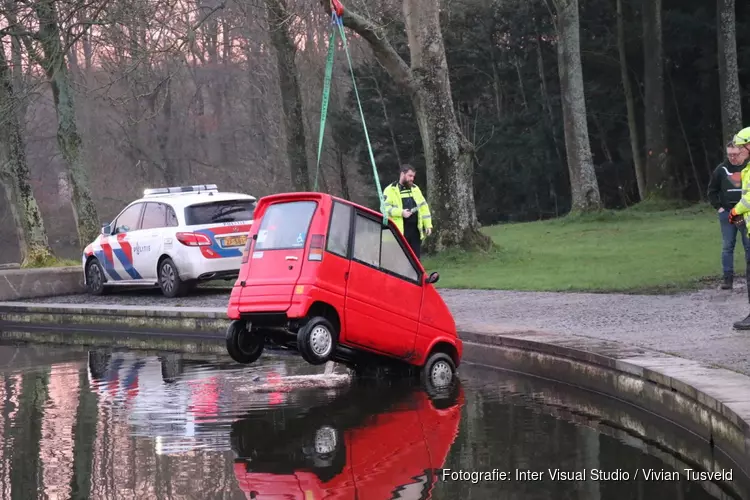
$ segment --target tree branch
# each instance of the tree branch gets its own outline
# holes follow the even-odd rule
[[[410,68],[400,56],[374,23],[346,7],[342,16],[344,27],[348,28],[367,41],[377,59],[398,85],[405,89],[411,94],[417,92],[418,84],[414,79]],[[331,16],[331,3],[327,0],[320,0],[321,5],[327,13]]]

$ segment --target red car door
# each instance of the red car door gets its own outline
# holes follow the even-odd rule
[[[347,294],[345,304],[345,319],[348,341],[354,344],[397,357],[407,357],[413,350],[417,331],[423,291],[417,269],[399,241],[398,232],[391,226],[384,228],[381,221],[359,212],[355,216],[352,258],[347,286]]]

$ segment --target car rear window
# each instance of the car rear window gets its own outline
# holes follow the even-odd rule
[[[195,225],[244,221],[252,220],[256,204],[255,200],[227,200],[215,202],[192,205],[185,208],[185,214],[186,224],[190,226]]]
[[[298,201],[271,205],[262,216],[256,243],[254,249],[258,251],[265,250],[300,248],[304,247],[311,220],[317,205],[315,201]]]

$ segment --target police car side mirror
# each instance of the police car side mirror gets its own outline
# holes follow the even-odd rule
[[[104,224],[103,226],[102,224],[101,233],[103,235],[111,235],[111,224]]]
[[[433,284],[438,282],[440,277],[438,272],[433,272],[427,277],[425,281],[429,284]]]

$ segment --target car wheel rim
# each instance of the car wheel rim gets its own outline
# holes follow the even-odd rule
[[[102,279],[98,265],[92,264],[89,268],[89,281],[91,284],[93,289],[99,289],[101,285]]]
[[[166,292],[172,292],[174,281],[174,271],[173,267],[169,264],[164,264],[162,268],[162,286]]]
[[[324,426],[317,430],[315,436],[315,450],[317,454],[329,454],[336,450],[336,434],[334,429],[328,426]]]
[[[445,360],[440,360],[434,364],[431,370],[431,380],[434,385],[440,387],[450,384],[452,377],[452,370],[449,364]]]
[[[312,350],[316,355],[321,356],[327,355],[331,348],[332,341],[330,332],[324,327],[318,326],[313,329],[310,335],[310,346]]]
[[[239,336],[237,344],[240,350],[244,354],[248,355],[254,353],[258,346],[258,339],[253,335],[247,332],[243,332]]]

